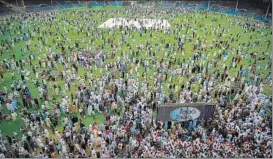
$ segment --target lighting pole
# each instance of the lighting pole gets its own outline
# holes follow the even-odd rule
[[[237,2],[235,10],[236,12],[238,9],[238,4],[239,0],[237,0]]]
[[[270,8],[271,2],[270,0],[267,10],[265,17],[265,20],[267,16]]]

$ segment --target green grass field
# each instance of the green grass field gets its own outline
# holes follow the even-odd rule
[[[15,37],[19,37],[26,33],[34,30],[40,28],[41,32],[46,31],[52,31],[52,37],[48,33],[41,36],[47,38],[48,44],[41,47],[39,42],[37,32],[35,37],[31,42],[31,47],[29,52],[21,53],[21,49],[26,48],[26,41],[15,42],[13,49],[2,49],[3,54],[0,56],[0,60],[9,59],[11,54],[16,54],[16,60],[23,59],[28,59],[29,55],[35,55],[36,59],[32,65],[38,65],[38,57],[44,59],[47,52],[46,48],[53,47],[54,44],[53,39],[60,41],[64,39],[61,34],[63,34],[71,39],[71,42],[66,42],[65,46],[74,45],[75,41],[80,38],[87,41],[80,44],[80,48],[85,49],[91,48],[92,50],[98,48],[104,43],[102,37],[114,39],[114,44],[118,45],[118,43],[122,38],[119,28],[110,30],[104,29],[97,29],[95,28],[110,18],[121,17],[136,18],[134,17],[145,18],[158,18],[143,13],[139,13],[135,15],[125,13],[125,8],[118,8],[112,7],[110,8],[84,9],[75,9],[59,11],[56,17],[51,23],[45,20],[45,16],[36,19],[27,21],[26,26],[20,33],[17,28],[21,21],[8,19],[13,25],[9,25],[11,32],[6,32],[0,38],[1,42],[4,43],[3,40]],[[252,52],[258,52],[258,56],[262,56],[263,51],[266,57],[264,61],[256,62],[262,67],[258,72],[265,75],[268,75],[268,70],[264,70],[266,63],[270,61],[269,56],[273,50],[266,50],[266,41],[272,38],[270,26],[257,32],[250,32],[244,33],[245,29],[235,22],[244,22],[246,19],[242,17],[226,16],[221,17],[221,15],[216,13],[208,14],[206,20],[205,14],[199,13],[192,13],[188,14],[181,14],[171,17],[163,13],[160,18],[167,19],[171,26],[171,30],[174,31],[177,25],[183,24],[183,28],[188,24],[192,28],[197,28],[197,35],[203,40],[205,37],[208,47],[212,40],[217,38],[210,33],[220,24],[226,28],[226,37],[221,40],[231,41],[230,34],[236,35],[241,34],[239,40],[231,44],[233,48],[239,48],[239,43],[248,43],[249,40],[252,44],[256,40],[260,41],[260,45],[253,47],[249,47],[248,51],[242,50],[242,54],[248,54]],[[182,34],[187,37],[191,35],[192,31],[186,32],[185,28],[174,33],[169,35],[161,31],[151,31],[153,35],[152,44],[160,43],[162,39],[170,43],[176,43],[175,35]],[[10,134],[14,131],[19,132],[20,126],[23,122],[18,112],[17,121],[1,121],[0,125],[0,129],[3,135]],[[131,44],[132,49],[136,50],[137,44],[144,44],[149,37],[149,33],[140,36],[136,30],[132,32],[133,37],[129,37],[127,42]],[[187,59],[193,54],[192,47],[196,40],[196,38],[190,42],[186,42],[184,55],[180,52],[165,59],[176,58]],[[10,85],[12,81],[11,76],[11,72],[4,70],[4,79],[0,81],[0,89],[3,89],[5,84],[10,91]],[[87,36],[81,32],[80,33],[74,32],[75,27],[86,29],[86,23],[95,20],[95,25],[90,27],[89,36]],[[27,85],[31,91],[32,97],[38,97],[38,90],[32,82],[28,80]],[[173,76],[171,83],[177,84],[181,81],[186,84],[187,78],[179,76]],[[203,52],[204,55],[210,53],[207,61],[213,60],[213,53],[220,50],[213,48],[208,48],[208,52]],[[156,55],[156,60],[160,60],[168,49],[160,48]],[[235,50],[226,50],[231,54],[225,63],[226,66],[229,66],[233,56],[236,55]],[[153,84],[154,78],[154,69],[151,68],[147,73],[149,77],[148,82]],[[129,52],[129,48],[125,45],[117,49],[117,56],[121,55],[121,51]],[[141,55],[137,59],[143,59],[152,58],[147,55],[145,50],[142,50]],[[272,94],[270,85],[265,85],[264,94]],[[254,62],[254,60],[250,61],[243,57],[242,61],[244,65],[248,66]],[[104,118],[102,114],[97,114],[95,122],[103,122]],[[77,83],[72,85],[71,91],[66,92],[67,97],[76,90]],[[93,72],[93,76],[98,77],[107,72],[103,69],[102,74],[98,70]],[[240,67],[230,69],[230,75],[235,76]],[[87,125],[94,121],[91,117],[87,117],[83,122]],[[79,68],[79,75],[84,79],[84,68]],[[169,90],[166,85],[168,81],[163,84],[164,91],[168,94]],[[112,51],[112,47],[108,44],[104,47],[108,52]],[[60,85],[64,88],[64,81],[57,80],[56,84]],[[97,39],[90,34],[96,32],[100,35]],[[102,14],[101,10],[112,11],[119,11],[114,13],[109,12]],[[3,112],[8,113],[5,104],[2,104]],[[16,80],[21,80],[19,73],[16,72]],[[115,58],[106,59],[108,63],[116,60]],[[58,70],[64,70],[63,66],[57,65]],[[221,70],[222,65],[219,61],[217,68]],[[194,91],[197,91],[199,87],[196,82]],[[142,66],[139,71],[140,75],[144,72]],[[62,49],[58,48],[54,51],[60,53]],[[57,96],[57,101],[61,101],[61,96]],[[31,72],[30,78],[34,78],[35,75]],[[175,65],[171,69],[179,68],[179,66]],[[217,18],[217,21],[212,23],[213,18]],[[3,24],[3,21],[0,21],[1,26],[8,26]],[[91,10],[96,10],[96,13],[92,12],[87,14]],[[31,69],[29,64],[24,68]],[[210,69],[209,72],[212,72],[216,69]],[[65,49],[67,53],[70,54],[69,50]],[[57,129],[62,129],[60,124]],[[65,34],[65,30],[71,31]],[[144,80],[141,75],[139,79]],[[133,63],[131,68],[135,68]],[[121,76],[118,72],[117,77]],[[51,93],[55,92],[52,88]],[[42,71],[40,68],[36,71]],[[89,42],[93,39],[93,43]],[[18,102],[22,105],[22,101]],[[204,30],[205,26],[208,29]],[[110,31],[110,36],[107,32]],[[251,35],[253,38],[249,39]],[[35,110],[29,110],[32,112]]]

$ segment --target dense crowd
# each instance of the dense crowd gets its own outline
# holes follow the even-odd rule
[[[253,157],[272,158],[272,116],[271,111],[272,97],[264,94],[264,85],[272,85],[271,72],[271,62],[272,58],[271,41],[265,41],[257,39],[252,42],[240,42],[241,37],[250,32],[261,34],[266,37],[273,32],[265,30],[268,26],[262,22],[248,19],[240,20],[221,14],[221,19],[214,18],[204,25],[195,19],[199,17],[206,17],[216,13],[191,11],[180,9],[173,9],[155,10],[148,8],[129,8],[124,10],[84,11],[70,11],[73,16],[78,15],[79,19],[69,20],[68,16],[61,17],[57,11],[47,12],[31,13],[21,16],[12,15],[2,18],[5,25],[0,25],[0,35],[18,33],[22,36],[7,39],[2,42],[0,48],[1,56],[5,55],[3,50],[14,50],[15,43],[27,41],[25,46],[20,51],[24,59],[18,59],[16,54],[12,54],[3,60],[0,69],[1,79],[4,84],[0,93],[1,106],[0,117],[1,122],[11,122],[22,118],[22,124],[20,130],[6,136],[0,135],[0,157],[22,157],[53,158],[92,157],[96,158],[117,157],[123,158],[142,157],[148,158],[171,157],[203,158],[212,157],[246,158]],[[101,29],[96,29],[106,15],[114,16],[120,13],[133,16],[140,12],[149,16],[174,19],[180,14],[186,14],[186,23],[176,25],[171,29],[162,30],[166,36],[175,35],[175,43],[164,39],[157,40],[152,29],[123,28],[116,31]],[[198,120],[181,122],[167,121],[156,121],[153,113],[157,105],[165,103],[195,103],[193,102],[216,103],[214,117],[208,121]],[[234,25],[243,27],[246,31],[235,35],[230,35],[230,39],[226,39],[227,33]],[[140,37],[147,36],[147,40],[142,44],[137,44],[136,49],[127,39],[134,39],[137,33]],[[105,121],[101,123],[92,122],[87,124],[83,122],[87,118],[96,119],[98,114],[103,114]],[[225,26],[220,24],[209,32],[208,28],[221,20],[229,21],[230,26]],[[214,35],[214,39],[207,39],[199,34],[195,28],[200,25],[205,35]],[[83,43],[94,44],[99,40],[103,40],[102,44],[95,48],[83,47]],[[261,45],[266,45],[261,52],[249,52],[249,47],[256,47]],[[192,53],[187,53],[184,46],[189,42],[193,42]],[[88,15],[97,14],[102,18],[89,20]],[[162,48],[165,52],[162,59],[157,54]],[[75,40],[68,37],[71,35],[83,35]],[[27,83],[33,84],[38,94],[34,94],[32,88]],[[175,77],[182,77],[186,82],[180,80],[173,82]],[[24,28],[34,25],[33,29],[25,32]],[[263,66],[259,64],[267,59],[271,59]],[[30,22],[35,21],[45,24],[41,26]],[[116,34],[121,34],[121,39],[115,39]],[[231,75],[231,69],[236,69],[235,75]],[[260,70],[266,70],[269,74],[262,74]],[[53,43],[49,42],[48,36],[53,38]],[[32,40],[38,40],[38,44],[32,44]],[[239,47],[233,47],[235,42],[239,43]],[[207,52],[214,47],[217,51]],[[21,23],[15,26],[14,21]],[[33,53],[34,48],[39,54]],[[245,60],[250,64],[244,65]],[[228,65],[224,65],[232,58]],[[1,130],[1,135],[6,130]],[[22,133],[22,138],[17,134]],[[105,35],[111,35],[108,39]],[[142,58],[142,54],[148,58]],[[63,20],[64,24],[58,20]]]

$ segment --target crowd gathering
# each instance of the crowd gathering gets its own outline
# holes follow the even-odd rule
[[[272,46],[270,40],[259,39],[253,36],[266,37],[273,35],[268,25],[262,22],[249,19],[239,19],[223,14],[176,9],[153,10],[152,8],[141,8],[137,7],[118,10],[83,10],[39,12],[2,17],[0,28],[0,35],[19,35],[2,40],[0,46],[1,62],[0,123],[22,120],[21,129],[10,134],[5,134],[5,129],[1,129],[0,136],[0,157],[49,158],[61,157],[66,158],[82,158],[86,157],[99,158],[115,157],[126,158],[161,158],[165,157],[176,158],[205,158],[209,157],[250,158],[254,157],[265,158],[272,158],[272,96],[264,94],[265,86],[272,86],[271,72]],[[159,121],[155,118],[157,106],[166,103],[216,103],[214,117],[206,121],[202,120],[179,122],[171,121]],[[139,28],[98,29],[97,27],[109,17],[123,14],[134,18],[140,14],[172,21],[170,28],[164,30]],[[103,122],[84,122],[88,117],[96,121],[98,114],[103,114]],[[234,26],[240,27],[246,31],[231,35],[230,31]],[[15,54],[17,43],[22,43],[20,54]],[[143,43],[137,42],[134,37],[146,37]],[[251,52],[249,48],[262,47],[258,52]],[[248,42],[241,42],[241,38],[249,34]],[[184,17],[183,22],[175,19],[182,13]],[[221,25],[221,21],[227,21],[229,26]],[[162,37],[174,36],[173,41]],[[190,43],[191,51],[186,50]],[[205,38],[210,35],[213,39]],[[163,49],[163,56],[159,55]],[[159,33],[165,36],[160,37]],[[218,18],[209,18],[214,16]]]

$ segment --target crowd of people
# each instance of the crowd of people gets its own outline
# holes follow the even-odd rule
[[[0,157],[75,158],[87,157],[98,158],[114,157],[127,158],[139,157],[152,158],[170,157],[193,158],[223,157],[234,158],[272,158],[272,96],[264,93],[265,86],[272,86],[271,72],[272,48],[270,27],[265,23],[249,19],[208,12],[200,12],[181,9],[165,9],[141,8],[137,7],[118,10],[76,10],[60,12],[56,11],[29,13],[22,15],[10,15],[2,18],[0,29],[0,36],[15,35],[2,40],[0,45],[1,59],[0,73],[2,82],[0,96],[1,105],[0,118],[1,123],[22,120],[21,128],[12,134],[5,134],[5,129],[1,129],[0,138]],[[206,121],[200,120],[180,122],[171,121],[157,121],[154,114],[158,105],[165,103],[195,103],[193,102],[216,103],[214,117]],[[108,17],[123,15],[134,18],[143,15],[147,18],[156,17],[169,20],[171,27],[164,30],[136,28],[97,29]],[[101,122],[94,122],[101,113],[105,119]],[[234,28],[242,29],[234,33],[230,33]],[[84,122],[90,117],[93,122]],[[228,25],[223,25],[221,21],[227,21]],[[244,36],[250,38],[243,41]]]

